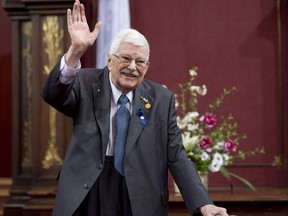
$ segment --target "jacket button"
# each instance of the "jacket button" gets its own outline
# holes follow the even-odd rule
[[[86,189],[89,189],[90,187],[90,185],[89,184],[85,184],[82,186]]]
[[[98,169],[102,169],[103,167],[102,163],[101,165],[100,163],[98,166]]]

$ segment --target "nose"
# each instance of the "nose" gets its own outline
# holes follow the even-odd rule
[[[128,64],[129,69],[134,70],[136,70],[136,62],[133,58],[133,61],[132,59],[129,65]]]

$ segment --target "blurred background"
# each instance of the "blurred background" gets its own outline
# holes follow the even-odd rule
[[[201,0],[131,0],[129,3],[131,27],[143,33],[149,41],[151,50],[150,65],[146,78],[164,85],[175,93],[179,93],[178,84],[185,82],[190,78],[189,69],[198,66],[198,75],[195,83],[199,85],[205,84],[208,90],[207,95],[198,100],[198,110],[203,113],[207,111],[209,104],[217,98],[225,88],[237,87],[237,91],[225,99],[217,113],[219,115],[226,115],[232,113],[239,126],[239,131],[246,134],[248,138],[240,142],[240,148],[247,151],[258,146],[263,146],[266,153],[253,156],[243,160],[237,160],[228,169],[250,181],[256,188],[263,189],[279,188],[287,191],[288,182],[287,149],[288,127],[287,26],[287,0],[221,0],[215,1]],[[74,1],[66,0],[59,1],[47,0],[36,1],[2,0],[0,11],[0,105],[1,109],[0,116],[1,149],[0,154],[0,183],[1,199],[4,204],[10,195],[22,195],[29,199],[36,196],[53,198],[56,183],[55,181],[68,143],[71,130],[71,120],[50,109],[40,98],[41,87],[47,75],[47,69],[51,69],[56,62],[66,51],[70,43],[66,23],[66,9],[72,7]],[[209,178],[209,191],[230,189],[230,184],[220,173],[210,173]],[[87,16],[92,29],[98,18],[98,0],[84,0]],[[82,58],[83,67],[95,67],[97,56],[97,43]],[[240,188],[244,187],[241,182],[233,179],[232,186]],[[57,33],[51,44],[47,42],[53,31]],[[169,184],[174,184],[171,177]]]

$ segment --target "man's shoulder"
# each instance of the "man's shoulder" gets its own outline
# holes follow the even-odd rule
[[[143,81],[143,85],[149,86],[152,89],[158,92],[160,92],[164,94],[175,94],[170,90],[165,86],[165,85],[157,83],[157,82],[147,79],[144,79]]]
[[[106,73],[108,77],[108,69],[106,67],[101,69],[93,68],[81,68],[77,75],[78,75],[80,79],[90,80],[94,80],[96,79],[94,78],[99,79],[105,75]]]

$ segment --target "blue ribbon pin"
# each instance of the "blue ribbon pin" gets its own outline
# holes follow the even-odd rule
[[[139,110],[137,114],[140,119],[140,123],[143,125],[146,125],[147,124],[147,120],[145,118],[144,113],[139,107]]]

